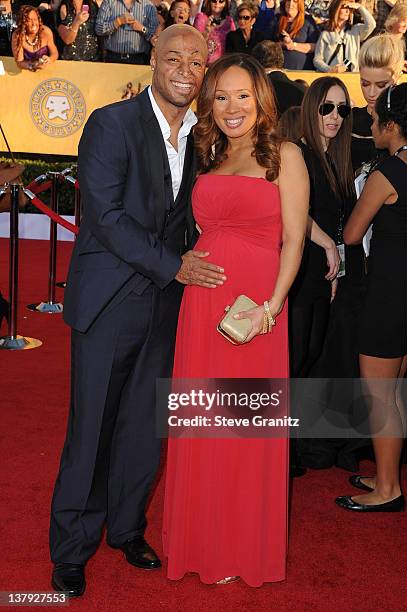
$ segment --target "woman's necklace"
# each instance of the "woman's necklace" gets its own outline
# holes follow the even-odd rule
[[[30,40],[26,34],[25,36],[25,40],[28,45],[34,48],[35,47],[39,44],[39,33],[37,33],[33,41]]]
[[[395,157],[396,155],[396,157],[403,151],[407,150],[407,145],[403,145],[397,149],[394,154]]]

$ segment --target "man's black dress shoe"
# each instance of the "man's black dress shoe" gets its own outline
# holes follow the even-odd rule
[[[370,492],[374,490],[372,487],[370,487],[362,482],[361,481],[362,478],[370,478],[365,476],[357,475],[353,475],[349,477],[349,481],[351,485],[358,489]]]
[[[336,498],[335,503],[339,506],[346,509],[355,511],[364,512],[396,512],[403,511],[405,507],[405,500],[403,495],[400,496],[388,502],[373,505],[361,504],[354,501],[351,496],[344,496]]]
[[[138,536],[129,540],[119,547],[125,553],[126,559],[130,564],[142,569],[156,569],[161,567],[161,562],[154,550],[149,545],[146,541],[143,536]]]
[[[84,570],[84,566],[78,564],[56,563],[52,575],[52,586],[56,591],[65,593],[69,598],[80,597],[84,593],[86,585]]]

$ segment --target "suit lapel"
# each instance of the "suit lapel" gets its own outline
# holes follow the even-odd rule
[[[182,199],[184,195],[185,190],[190,186],[191,182],[191,174],[193,169],[192,167],[194,162],[193,145],[193,139],[191,131],[187,138],[183,169],[182,181],[180,187],[175,203],[177,206],[178,201]]]
[[[143,131],[145,145],[146,149],[145,153],[148,160],[151,176],[151,189],[153,198],[154,214],[156,221],[156,227],[159,233],[164,225],[166,208],[166,187],[168,183],[168,174],[171,183],[171,178],[165,146],[159,125],[152,108],[149,98],[147,89],[138,96],[143,110],[141,123]]]
[[[180,188],[179,197],[184,197],[185,190],[187,193],[187,209],[186,213],[187,227],[187,246],[191,246],[193,236],[195,229],[195,221],[193,216],[191,192],[192,192],[192,187],[196,174],[196,157],[194,149],[194,145],[192,131],[188,137],[185,155],[182,184]]]

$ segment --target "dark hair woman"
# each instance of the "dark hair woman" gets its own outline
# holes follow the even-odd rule
[[[259,12],[257,6],[248,2],[243,2],[237,7],[238,21],[238,30],[227,33],[226,42],[226,52],[233,52],[248,53],[250,54],[256,44],[264,40],[265,36],[262,32],[254,31],[254,26]]]
[[[270,38],[275,41],[281,43],[284,53],[284,66],[286,69],[299,70],[313,69],[313,58],[315,46],[319,36],[319,31],[312,17],[305,14],[305,9],[304,0],[284,0],[280,6],[280,14],[276,16],[271,26]]]
[[[192,196],[194,215],[202,231],[195,248],[208,253],[224,268],[227,279],[215,289],[188,286],[185,290],[179,319],[174,370],[175,385],[177,378],[271,378],[288,376],[287,318],[286,296],[300,264],[307,218],[309,185],[305,165],[298,147],[290,143],[281,143],[276,134],[277,113],[271,90],[262,67],[247,54],[227,54],[209,67],[199,94],[197,109],[198,121],[194,133],[199,172]],[[204,583],[229,582],[239,576],[252,587],[285,578],[287,534],[287,442],[285,431],[280,439],[229,437],[224,428],[224,439],[205,435],[199,439],[193,437],[169,439],[163,540],[168,562],[168,578],[179,579],[188,571],[197,572]],[[237,348],[216,332],[219,314],[243,292],[260,305],[236,314],[236,318],[249,322],[246,340]],[[268,312],[275,321],[273,332],[269,335]]]
[[[23,5],[20,10],[17,19],[17,27],[12,36],[12,49],[14,58],[18,66],[23,69],[27,69],[32,71],[41,70],[45,68],[53,62],[58,59],[58,52],[54,42],[52,31],[46,26],[42,22],[38,9],[28,5]]]
[[[336,288],[336,279],[340,261],[337,244],[343,243],[342,230],[348,204],[353,198],[353,178],[350,153],[351,133],[351,109],[349,95],[345,86],[338,78],[324,77],[314,81],[305,94],[302,107],[302,139],[300,143],[311,180],[310,212],[306,244],[301,268],[291,292],[291,343],[292,377],[307,377],[322,351],[328,320],[331,300]]]
[[[97,61],[99,57],[98,39],[95,33],[95,24],[98,11],[98,6],[94,0],[87,0],[86,4],[81,0],[62,0],[58,10],[58,33],[65,44],[60,58],[66,60],[89,61]]]
[[[404,510],[405,504],[400,485],[400,458],[403,446],[406,421],[406,409],[403,403],[401,384],[407,369],[407,252],[407,82],[395,87],[390,87],[379,95],[373,114],[372,132],[377,148],[388,149],[390,156],[379,163],[368,179],[344,231],[344,238],[347,244],[359,244],[371,223],[373,227],[368,267],[368,286],[360,322],[359,337],[360,365],[365,397],[368,404],[376,463],[376,477],[354,476],[350,480],[351,484],[369,493],[364,495],[340,497],[335,501],[342,507],[360,512],[391,512]]]
[[[208,48],[208,64],[212,63],[223,55],[225,51],[226,37],[229,32],[236,29],[234,22],[229,13],[229,0],[204,0],[201,11],[196,16],[194,22],[194,27],[198,29],[203,35],[207,42]]]
[[[290,331],[291,376],[303,378],[315,376],[322,378],[336,378],[340,376],[357,376],[357,351],[354,340],[358,316],[353,314],[360,304],[359,288],[363,286],[364,262],[362,246],[344,248],[342,234],[345,221],[349,215],[355,202],[353,175],[351,163],[351,110],[349,94],[342,81],[334,77],[323,77],[312,82],[305,94],[302,107],[302,140],[300,144],[309,173],[311,185],[310,212],[306,244],[301,268],[291,292],[290,311]],[[335,463],[337,454],[341,449],[341,445],[335,446],[331,440],[309,439],[298,440],[300,464],[304,467],[328,467]],[[302,402],[299,408],[309,411],[311,407]],[[338,391],[335,386],[332,391],[336,402]],[[342,262],[339,280],[337,276],[339,270],[340,254]],[[343,331],[343,320],[348,324]],[[318,403],[313,399],[313,409]]]

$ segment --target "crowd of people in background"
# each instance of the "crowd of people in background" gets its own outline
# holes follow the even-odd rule
[[[407,0],[361,0],[357,2],[345,0],[186,0],[161,1],[155,0],[53,0],[49,3],[35,0],[28,6],[19,1],[0,0],[0,55],[13,55],[20,68],[34,71],[45,68],[56,59],[141,64],[148,64],[152,49],[163,29],[173,24],[190,24],[202,33],[208,44],[208,65],[226,53],[239,52],[251,54],[257,43],[268,40],[278,43],[284,54],[283,68],[290,70],[314,70],[327,73],[358,72],[360,47],[371,36],[384,32],[405,40],[407,29]]]

